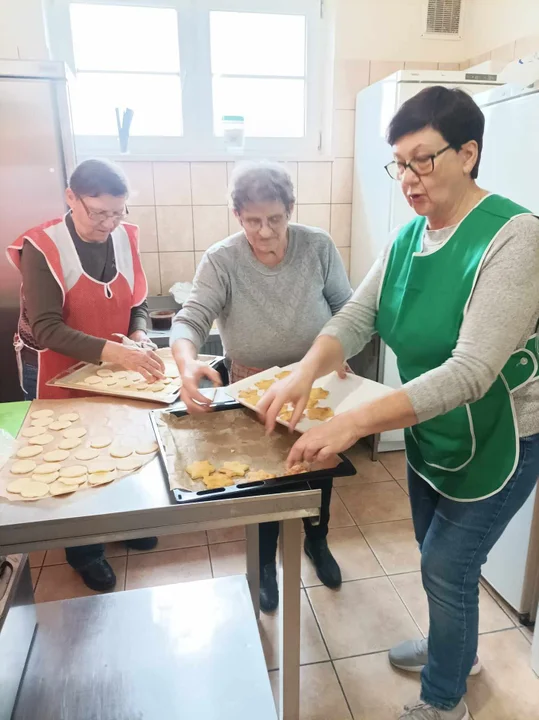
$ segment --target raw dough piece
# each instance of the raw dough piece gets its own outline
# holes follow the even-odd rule
[[[255,407],[260,399],[258,392],[254,391],[241,391],[238,396],[246,403]]]
[[[117,477],[117,473],[113,470],[114,471],[102,472],[94,473],[90,475],[88,479],[88,483],[92,486],[97,486],[110,483]]]
[[[281,380],[287,377],[291,374],[291,371],[285,370],[276,374],[275,377],[276,379]]]
[[[59,472],[53,472],[46,474],[37,474],[35,473],[31,475],[32,479],[43,483],[50,484],[55,481],[59,478]]]
[[[78,460],[85,461],[93,460],[99,456],[99,450],[92,448],[81,448],[74,453],[74,457]]]
[[[315,420],[324,421],[333,418],[334,414],[333,410],[329,407],[317,407],[315,408],[311,408],[307,410],[307,417],[311,420]]]
[[[67,479],[75,478],[87,475],[86,474],[87,470],[86,466],[82,465],[62,466],[59,472],[61,477]]]
[[[47,416],[45,417],[41,417],[34,420],[32,420],[31,425],[35,427],[39,427],[44,428],[48,427],[54,420],[53,416]]]
[[[208,461],[206,460],[204,461],[198,461],[194,462],[186,467],[186,471],[189,476],[194,480],[206,477],[215,471],[215,467]]]
[[[104,368],[102,369],[97,370],[96,375],[102,378],[110,377],[114,375],[113,371],[109,369]]]
[[[177,368],[172,366],[166,367],[166,368],[164,373],[165,377],[172,379],[179,377],[179,372]]]
[[[202,482],[205,484],[208,489],[215,489],[228,486],[234,485],[233,479],[228,475],[224,473],[216,472],[202,478]]]
[[[151,389],[153,393],[160,392],[165,389],[165,385],[161,382],[156,382],[151,385],[149,389]]]
[[[38,455],[42,452],[43,448],[40,446],[33,445],[29,445],[19,449],[16,454],[17,457],[22,459],[34,457]]]
[[[143,376],[139,373],[135,371],[136,372],[131,372],[128,377],[130,378],[132,383],[135,384],[139,383],[143,381]]]
[[[33,480],[26,480],[24,484],[21,483],[21,487],[20,491],[21,496],[28,499],[35,499],[43,497],[49,494],[49,488],[47,484]]]
[[[315,400],[319,400],[327,398],[329,394],[329,391],[322,388],[316,387],[318,388],[312,388],[309,395],[309,399]]]
[[[39,445],[43,446],[51,443],[54,439],[53,435],[47,434],[42,434],[35,437],[29,439],[29,444],[34,445]]]
[[[118,380],[113,375],[112,377],[108,377],[104,379],[103,384],[107,387],[109,387],[117,385]]]
[[[152,441],[148,443],[144,443],[140,446],[136,448],[136,453],[141,455],[151,454],[158,451],[158,445],[156,441]]]
[[[81,427],[74,428],[69,428],[63,432],[63,438],[80,438],[84,436],[87,432],[85,428]]]
[[[43,410],[38,410],[31,413],[30,416],[31,418],[36,419],[45,417],[52,416],[54,415],[54,411],[49,409],[41,409]]]
[[[112,438],[107,436],[99,436],[91,440],[90,445],[93,448],[103,448],[109,446],[112,442]]]
[[[244,477],[250,466],[237,461],[224,462],[223,467],[219,471],[229,475],[229,473],[233,476]]]
[[[124,389],[128,388],[132,385],[132,381],[128,378],[122,378],[124,379],[119,379],[117,382],[117,386],[120,388],[124,388]]]
[[[267,472],[263,470],[259,470],[255,471],[252,471],[247,474],[246,480],[251,481],[257,481],[275,478],[277,476]]]
[[[88,385],[96,385],[101,384],[102,380],[102,378],[98,375],[92,375],[87,378],[86,377],[85,383]]]
[[[19,478],[9,482],[6,487],[7,491],[14,494],[19,494],[24,486],[28,478]]]
[[[79,446],[82,442],[82,440],[78,438],[67,438],[69,439],[64,439],[58,444],[58,448],[62,450],[70,450],[75,448]]]
[[[103,458],[89,463],[88,467],[88,471],[90,474],[97,473],[113,472],[116,468],[116,461],[105,458]]]
[[[275,383],[275,379],[265,379],[267,380],[262,380],[255,383],[256,387],[262,391],[266,391],[267,390]]]
[[[308,472],[310,468],[306,463],[298,463],[293,465],[290,469],[286,470],[283,475],[288,476],[295,475],[303,473]]]
[[[75,412],[70,412],[72,413],[66,413],[62,414],[58,417],[58,421],[63,422],[76,422],[79,418],[79,414]]]
[[[167,385],[171,383],[171,378],[167,377],[165,377],[160,381],[165,385]]]
[[[148,383],[144,382],[141,382],[135,386],[135,389],[139,391],[143,391],[147,390],[149,386]]]
[[[123,371],[118,371],[114,373],[114,377],[118,380],[125,379],[129,378],[129,371],[125,371],[121,370]]]
[[[171,380],[171,384],[177,387],[180,387],[182,383],[182,381],[181,377],[176,377],[178,378],[174,378]]]
[[[42,434],[43,431],[41,427],[29,427],[22,430],[21,435],[28,438],[35,437],[41,434]]]
[[[137,470],[141,467],[143,463],[142,459],[133,456],[131,457],[121,458],[117,460],[116,465],[117,470],[122,471],[133,471]]]
[[[68,485],[60,480],[56,480],[56,481],[49,485],[49,491],[52,496],[56,496],[61,495],[72,493],[78,490],[78,485]]]
[[[133,447],[123,443],[119,442],[115,444],[110,448],[110,456],[118,458],[124,458],[130,456],[133,452]]]
[[[62,449],[57,449],[44,454],[43,459],[48,463],[58,463],[63,461],[68,458],[70,453],[66,450]]]
[[[61,469],[61,464],[58,462],[48,462],[38,465],[34,470],[34,474],[51,474],[57,472]]]
[[[68,477],[60,476],[59,478],[64,484],[68,485],[72,485],[79,486],[85,483],[87,479],[87,474],[74,477]]]
[[[69,421],[62,421],[58,420],[56,421],[51,423],[48,428],[50,430],[56,431],[60,431],[65,429],[71,426],[72,423]]]

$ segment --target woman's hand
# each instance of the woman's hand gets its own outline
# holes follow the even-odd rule
[[[212,399],[202,394],[199,389],[200,382],[203,378],[207,378],[213,383],[214,387],[218,387],[222,385],[221,378],[218,371],[197,359],[189,359],[185,359],[178,365],[182,380],[182,385],[180,393],[180,399],[184,402],[189,413],[203,413],[211,410]]]
[[[287,403],[293,403],[294,411],[289,424],[292,431],[301,417],[309,398],[309,394],[315,378],[299,366],[286,378],[276,383],[267,390],[255,409],[263,417],[267,432],[272,432],[275,427],[276,419],[282,408]]]
[[[349,411],[335,417],[304,433],[291,449],[287,461],[288,468],[304,461],[308,463],[316,461],[322,462],[337,454],[346,450],[354,444],[363,436],[356,422],[356,411]]]
[[[130,371],[138,372],[150,383],[163,378],[165,367],[163,362],[159,356],[154,351],[147,349],[131,348],[112,341],[107,341],[103,349],[101,356],[101,361],[115,363]]]

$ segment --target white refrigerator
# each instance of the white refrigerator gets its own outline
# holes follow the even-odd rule
[[[357,287],[389,240],[391,233],[414,217],[413,211],[404,200],[399,184],[389,178],[384,167],[392,158],[391,150],[385,139],[386,130],[393,115],[403,103],[427,86],[442,85],[449,87],[460,87],[472,95],[500,85],[495,75],[480,74],[457,71],[400,71],[358,93],[356,104],[355,154],[354,167],[350,275],[353,288]],[[401,385],[394,354],[388,347],[381,343],[377,366],[376,380],[395,388]],[[402,429],[382,433],[375,446],[375,453],[404,449],[404,435]]]

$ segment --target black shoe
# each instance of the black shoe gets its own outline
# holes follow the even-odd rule
[[[304,543],[304,550],[306,554],[314,564],[318,578],[326,586],[333,589],[339,588],[342,583],[341,571],[328,546],[326,538],[314,541],[310,540],[306,535]]]
[[[277,579],[276,560],[260,567],[260,604],[261,610],[267,613],[275,611],[278,606],[279,600],[279,596]]]
[[[158,537],[149,537],[147,538],[142,538],[127,540],[125,542],[126,546],[129,548],[141,551],[148,551],[153,549],[157,546],[158,542]]]
[[[112,590],[116,584],[116,576],[111,566],[104,557],[91,563],[83,569],[78,571],[86,586],[95,591],[102,592]]]

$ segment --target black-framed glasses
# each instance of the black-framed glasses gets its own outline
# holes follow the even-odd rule
[[[266,222],[272,231],[276,231],[283,227],[289,219],[289,213],[285,213],[266,218]],[[240,221],[243,227],[253,232],[257,232],[262,229],[264,222],[261,218],[240,218]]]
[[[410,168],[414,174],[419,177],[431,174],[434,170],[435,165],[434,160],[454,146],[449,144],[434,154],[413,158],[409,163],[405,163],[394,160],[386,165],[385,169],[390,177],[394,180],[402,180],[407,168]]]
[[[126,204],[123,212],[118,213],[106,211],[98,211],[89,208],[80,196],[77,196],[85,210],[90,221],[98,224],[111,219],[117,222],[121,222],[130,213]]]

